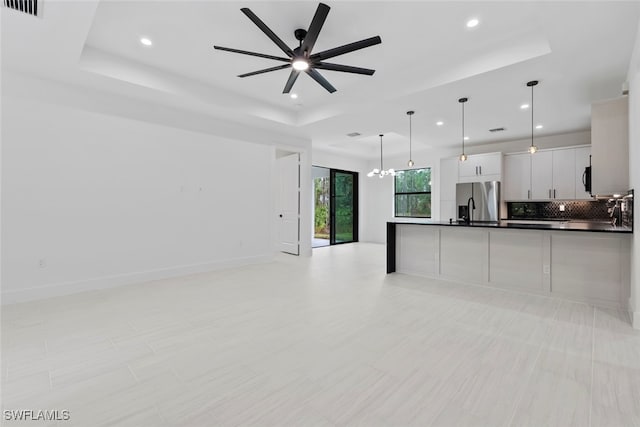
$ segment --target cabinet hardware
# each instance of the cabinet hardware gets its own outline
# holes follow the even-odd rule
[[[547,197],[552,198],[552,190],[551,189],[547,190],[549,191],[549,196]]]
[[[475,174],[478,175],[478,166],[476,166],[475,169]]]
[[[528,190],[528,199],[531,199],[531,190]]]
[[[482,169],[481,168],[483,167],[479,166],[479,174],[482,175]]]
[[[555,200],[556,196],[556,189],[554,189],[553,192],[553,197]]]

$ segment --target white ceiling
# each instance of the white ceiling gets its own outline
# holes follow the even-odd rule
[[[2,19],[2,68],[90,87],[95,90],[166,103],[186,110],[310,138],[316,148],[373,159],[378,154],[379,133],[389,134],[384,153],[399,153],[408,150],[408,110],[413,110],[413,149],[459,146],[461,133],[459,97],[466,96],[466,131],[471,145],[530,136],[530,112],[518,108],[530,99],[530,91],[524,84],[531,79],[541,80],[535,91],[535,122],[544,124],[537,136],[589,129],[590,102],[621,95],[640,15],[640,2],[528,2],[330,1],[331,10],[314,48],[316,52],[379,34],[382,44],[334,58],[331,62],[377,69],[373,77],[320,71],[339,91],[331,95],[304,74],[293,87],[299,97],[296,101],[281,93],[289,73],[288,69],[242,79],[235,75],[277,65],[275,61],[213,50],[213,44],[281,56],[281,52],[239,9],[247,6],[290,46],[296,47],[293,30],[308,27],[317,6],[317,1],[260,1],[256,2],[218,1],[100,1],[68,2],[45,0],[42,18],[34,18],[4,9]],[[467,29],[464,22],[475,16],[481,21],[475,29]],[[138,41],[144,35],[153,41],[153,47],[143,47]],[[507,131],[492,135],[487,129],[504,126]],[[355,139],[345,135],[352,131],[363,134]],[[434,125],[440,119],[445,126]]]

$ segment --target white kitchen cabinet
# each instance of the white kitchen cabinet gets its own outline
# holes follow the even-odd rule
[[[532,155],[528,153],[512,154],[505,155],[505,166],[503,199],[507,201],[530,200],[540,201],[551,200],[562,200],[589,199],[590,195],[584,191],[584,186],[582,182],[582,176],[585,167],[589,165],[589,159],[590,147],[572,147],[548,150],[542,150]]]
[[[516,154],[505,155],[504,160],[504,172],[503,199],[508,201],[517,200],[527,200],[531,198],[530,189],[531,191],[531,155],[528,153]]]
[[[585,178],[584,173],[586,167],[590,165],[590,161],[591,147],[580,147],[575,149],[575,187],[576,199],[591,199],[591,194],[585,191],[584,180]]]
[[[531,156],[531,199],[536,200],[548,200],[552,198],[553,180],[552,176],[553,168],[553,153],[550,151],[539,151]]]
[[[485,154],[469,155],[467,160],[459,163],[459,171],[458,182],[473,182],[496,181],[502,181],[502,153],[487,153]]]
[[[551,198],[556,199],[575,199],[576,195],[576,190],[575,149],[560,149],[552,151],[552,187]]]
[[[455,205],[456,193],[456,185],[458,181],[459,158],[455,157],[443,158],[440,161],[440,169],[439,173],[440,181],[440,220],[447,220],[450,218],[457,218]]]
[[[616,193],[626,193],[629,186],[628,118],[628,97],[624,97],[592,104],[591,132],[592,152],[592,194],[609,195]]]

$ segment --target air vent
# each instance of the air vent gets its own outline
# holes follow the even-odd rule
[[[4,0],[4,5],[8,8],[18,11],[23,12],[30,15],[38,16],[39,9],[38,4],[39,0]]]
[[[493,133],[494,132],[501,132],[507,130],[503,127],[499,127],[497,128],[489,129],[489,131]]]
[[[347,134],[347,136],[352,137],[356,137],[361,135],[362,134],[357,132],[354,132]]]

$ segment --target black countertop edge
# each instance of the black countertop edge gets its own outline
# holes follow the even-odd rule
[[[609,224],[603,223],[599,223],[577,222],[572,224],[571,222],[562,223],[536,224],[511,223],[507,221],[491,222],[473,222],[469,224],[461,222],[457,222],[449,223],[448,221],[434,222],[400,222],[396,221],[387,223],[401,225],[403,224],[433,226],[462,227],[477,228],[508,229],[548,230],[555,231],[603,232],[608,233],[614,233],[633,234],[632,228],[626,227],[615,227]]]

